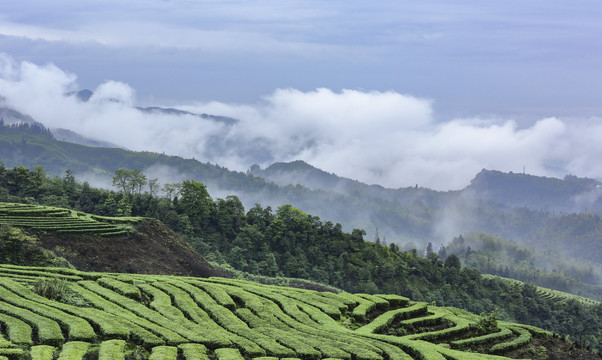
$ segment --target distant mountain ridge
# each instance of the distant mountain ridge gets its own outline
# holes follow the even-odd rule
[[[510,207],[525,207],[535,210],[543,210],[564,212],[597,211],[602,211],[602,183],[594,179],[568,175],[561,179],[512,172],[506,173],[500,171],[483,169],[476,175],[468,186],[458,191],[448,191],[447,194],[459,194],[485,201],[491,201]],[[418,187],[392,189],[377,185],[370,185],[321,170],[301,160],[289,162],[277,162],[263,169],[257,165],[252,166],[249,171],[254,175],[270,180],[281,186],[298,184],[310,188],[344,193],[363,192],[368,192],[375,196],[395,199],[402,193],[418,190]],[[428,189],[419,188],[422,192],[443,193]]]
[[[271,180],[281,186],[285,186],[289,184],[299,184],[314,189],[319,189],[331,191],[343,191],[347,192],[354,191],[363,191],[369,188],[385,190],[382,185],[368,185],[356,180],[341,177],[333,173],[329,173],[300,160],[290,162],[277,162],[264,169],[257,165],[253,165],[249,171],[254,175],[262,177]]]
[[[137,107],[135,108],[145,113],[154,113],[172,115],[176,115],[180,116],[185,115],[196,116],[204,119],[208,119],[228,125],[232,125],[239,121],[238,120],[230,117],[205,114],[206,113],[199,114],[174,108],[170,108],[153,106],[151,107]],[[88,89],[84,89],[76,92],[72,92],[67,94],[69,96],[75,96],[79,100],[83,102],[88,102],[95,93]]]
[[[533,209],[542,209],[567,212],[580,211],[602,211],[602,183],[594,179],[582,178],[572,175],[568,175],[561,179],[509,172],[505,173],[499,171],[482,169],[463,191],[468,192],[474,192],[481,199],[493,201],[513,207],[527,207]]]

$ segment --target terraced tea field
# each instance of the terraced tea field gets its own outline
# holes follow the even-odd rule
[[[0,224],[23,228],[31,231],[64,234],[91,235],[96,235],[104,237],[110,237],[126,235],[132,230],[131,224],[141,221],[143,218],[130,217],[118,218],[97,216],[66,209],[53,207],[23,204],[13,203],[0,203]]]
[[[384,360],[420,359],[439,360],[462,359],[505,359],[498,355],[527,344],[536,336],[545,336],[545,332],[537,328],[500,322],[499,328],[487,334],[475,334],[474,326],[480,318],[457,309],[430,306],[396,295],[339,294],[266,285],[231,279],[95,273],[59,268],[25,267],[0,264],[0,359],[30,358],[35,360],[116,359],[135,358],[173,360],[211,359],[224,360],[295,358],[312,360],[323,359]],[[59,301],[38,294],[42,285],[65,286]],[[468,349],[477,349],[483,353],[464,352]]]
[[[570,301],[568,300],[576,301],[584,305],[595,306],[600,305],[600,302],[596,300],[581,296],[552,289],[536,286],[536,294],[542,298],[551,299],[559,301]],[[506,278],[495,275],[483,274],[482,276],[486,278],[499,278],[511,283],[522,284],[522,282],[514,279]]]

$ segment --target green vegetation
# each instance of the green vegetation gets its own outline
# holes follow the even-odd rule
[[[99,352],[98,357],[99,360],[116,360],[125,359],[125,346],[126,344],[124,340],[106,340],[101,343]]]
[[[55,349],[55,347],[46,345],[39,345],[35,346],[31,346],[30,353],[32,360],[52,360],[54,355]]]
[[[533,336],[547,336],[543,330],[510,323],[496,323],[494,328],[482,327],[483,318],[457,310],[415,303],[398,296],[380,295],[380,315],[363,320],[364,326],[357,328],[353,311],[360,303],[348,299],[374,298],[365,294],[327,293],[253,283],[236,279],[213,278],[206,279],[152,275],[128,275],[132,285],[152,298],[150,305],[143,302],[144,296],[134,299],[122,295],[113,282],[124,276],[117,274],[93,274],[71,270],[79,279],[66,280],[68,287],[89,302],[77,306],[46,298],[34,293],[34,286],[18,277],[19,272],[35,271],[32,267],[14,267],[15,273],[0,275],[0,312],[14,314],[18,304],[24,307],[21,311],[33,312],[33,303],[38,308],[36,317],[23,317],[25,322],[37,329],[38,337],[26,341],[14,342],[9,327],[0,327],[2,334],[9,340],[2,346],[1,355],[24,354],[34,359],[82,359],[84,355],[91,354],[99,359],[124,359],[134,355],[141,359],[233,359],[273,357],[277,358],[378,360],[385,359],[462,359],[481,358],[502,359],[484,353],[504,354],[509,351],[528,347]],[[85,341],[69,341],[61,336],[50,340],[42,334],[53,332],[58,321],[71,339],[76,320],[94,330]],[[103,331],[100,326],[109,318],[132,332],[116,338]],[[407,335],[399,336],[375,334],[384,330],[384,324],[393,329],[406,329]],[[477,344],[487,351],[479,356],[453,349],[470,349],[471,344]],[[159,341],[139,335],[142,328],[159,337]],[[49,274],[60,274],[60,269],[34,269]],[[9,324],[9,316],[5,315],[0,321]],[[75,315],[88,310],[86,318]]]
[[[82,216],[76,212],[58,208],[12,203],[0,203],[0,225],[23,228],[35,232],[50,232],[60,234],[98,235],[104,237],[109,237],[125,235],[131,230],[131,226],[123,225],[117,225],[110,223],[112,218],[105,218],[86,216]],[[123,223],[129,223],[138,221],[138,218],[118,219]]]
[[[452,242],[441,251],[447,254],[456,254],[465,266],[475,268],[485,273],[497,275],[535,284],[543,287],[586,296],[595,299],[602,300],[602,287],[598,287],[587,284],[583,281],[595,281],[595,275],[591,267],[578,265],[564,259],[560,259],[550,251],[538,251],[534,249],[528,249],[512,241],[480,233],[467,233],[454,238]],[[543,270],[536,265],[543,262],[554,271]],[[548,296],[557,296],[550,292]]]
[[[562,302],[566,303],[573,302],[577,302],[585,306],[590,306],[594,307],[602,305],[602,302],[588,298],[565,292],[555,290],[533,285],[527,285],[531,292],[534,290],[537,296],[542,298],[556,302]],[[483,274],[483,278],[488,279],[493,279],[495,280],[500,279],[516,286],[522,286],[523,282],[514,279],[506,278],[499,276],[495,275]]]
[[[135,171],[153,166],[168,167],[176,174],[186,174],[191,179],[208,184],[219,185],[220,189],[239,195],[247,203],[261,202],[274,208],[282,204],[290,204],[308,213],[343,224],[344,229],[363,228],[368,231],[370,240],[378,238],[373,235],[380,229],[380,240],[400,244],[415,243],[404,248],[423,247],[428,241],[436,242],[452,240],[441,238],[436,225],[451,222],[459,229],[448,237],[473,231],[499,235],[508,239],[518,239],[541,252],[548,250],[558,258],[564,258],[587,276],[587,268],[599,267],[602,251],[597,242],[602,225],[602,221],[597,213],[561,214],[553,212],[559,205],[564,210],[574,211],[576,195],[582,195],[595,194],[599,181],[568,176],[563,180],[485,170],[478,174],[468,188],[462,191],[439,192],[417,186],[397,189],[387,189],[376,185],[370,186],[316,169],[301,161],[275,164],[264,171],[255,166],[247,173],[231,171],[217,165],[150,152],[134,152],[118,149],[88,147],[56,140],[42,129],[1,126],[0,131],[0,158],[8,168],[33,168],[41,164],[49,175],[62,177],[68,169],[72,179],[73,173],[94,173],[110,181],[121,168],[131,173],[125,187],[115,184],[120,193],[137,193],[140,178]],[[40,204],[75,208],[90,213],[113,216],[127,213],[131,206],[131,213],[154,217],[153,210],[146,215],[147,206],[138,207],[158,194],[150,187],[152,179],[147,179],[149,197],[141,193],[140,200],[124,201],[118,193],[108,199],[108,191],[99,191],[72,181],[65,188],[54,178],[48,178],[44,187],[33,186],[21,188],[7,183],[7,193],[0,193],[0,200],[12,202],[11,197],[30,198]],[[186,220],[166,211],[162,206],[160,215],[169,218],[169,226],[179,231],[186,230]],[[592,272],[589,279],[567,274],[587,283],[602,285],[602,280]],[[602,203],[599,197],[586,208],[598,212],[602,207]],[[7,180],[30,180],[22,170]],[[279,186],[268,179],[287,176],[290,180]],[[165,196],[171,200],[177,193],[177,187],[171,186]],[[38,172],[31,180],[40,182],[45,174]],[[489,200],[494,200],[508,206],[502,206]]]
[[[90,346],[90,344],[86,342],[76,341],[72,341],[64,344],[61,350],[60,355],[57,360],[82,360],[87,352]]]
[[[134,191],[130,194],[122,190],[116,193],[92,188],[76,182],[69,172],[63,178],[47,178],[39,167],[32,171],[22,168],[0,170],[0,185],[6,184],[7,196],[29,202],[56,200],[53,194],[73,205],[76,210],[66,210],[59,207],[7,204],[11,211],[24,211],[30,217],[87,219],[111,226],[124,226],[139,221],[140,217],[106,218],[117,213],[130,207],[132,215],[158,218],[184,236],[192,246],[226,273],[237,274],[241,271],[257,275],[302,278],[362,295],[348,295],[343,306],[356,302],[350,322],[356,327],[362,327],[388,298],[370,295],[378,292],[396,294],[424,302],[467,309],[475,313],[487,313],[499,308],[500,319],[526,323],[565,335],[595,349],[602,350],[602,330],[598,325],[602,316],[601,305],[563,300],[525,284],[508,282],[502,279],[484,277],[476,270],[464,267],[450,255],[444,262],[436,253],[429,253],[427,257],[420,256],[416,250],[402,251],[394,243],[388,246],[364,241],[364,231],[356,229],[349,233],[344,232],[341,225],[322,221],[289,205],[273,210],[258,205],[246,211],[236,196],[213,200],[203,184],[191,180],[172,187],[171,198]],[[122,277],[104,281],[103,289],[110,289],[124,298],[125,305],[139,300],[141,290],[152,299],[151,312],[138,313],[135,306],[128,311],[134,322],[125,330],[116,325],[114,319],[103,317],[102,328],[109,334],[132,333],[143,343],[178,345],[186,335],[181,332],[195,331],[194,326],[176,331],[158,333],[151,328],[184,317],[216,316],[199,313],[189,305],[196,295],[190,293],[181,297],[189,312],[166,307],[159,290],[165,292],[177,291],[162,284],[138,289],[132,280]],[[29,247],[36,239],[14,227],[0,227],[0,234],[9,241],[0,244],[2,261],[18,264],[49,264],[58,254],[36,256],[34,262]],[[250,341],[246,328],[233,325],[230,335],[218,332],[211,336],[202,334],[216,344],[239,344],[251,354],[262,354]],[[125,316],[122,308],[115,308],[107,302],[103,295],[78,284],[75,298],[66,302],[84,301],[115,316]],[[75,272],[62,271],[47,275],[38,268],[20,272],[14,268],[0,266],[0,274],[10,274],[21,281],[35,281],[41,276],[50,276],[70,281],[83,278]],[[209,285],[201,289],[220,306],[233,310],[237,302]],[[321,311],[336,318],[341,310],[326,300],[314,304]],[[91,310],[77,311],[77,315],[89,318],[94,314]],[[90,216],[83,209],[90,209],[100,215]],[[95,282],[100,277],[87,277]],[[568,320],[572,327],[565,326]]]

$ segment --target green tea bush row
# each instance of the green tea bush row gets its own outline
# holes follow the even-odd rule
[[[454,341],[450,342],[451,347],[457,349],[464,349],[472,346],[490,343],[507,338],[513,335],[513,332],[509,328],[504,327],[500,331],[493,333],[488,334]]]
[[[292,354],[286,356],[294,356],[294,353],[304,358],[314,358],[321,355],[329,357],[336,357],[344,359],[349,359],[352,355],[345,350],[345,344],[326,338],[321,338],[315,335],[303,332],[290,328],[283,323],[274,318],[269,322],[252,313],[249,309],[237,309],[237,313],[251,326],[259,332],[277,340],[277,341],[294,350]]]
[[[101,277],[102,273],[87,272],[81,271],[75,269],[60,267],[52,267],[30,266],[26,266],[7,264],[0,264],[0,269],[9,269],[25,271],[35,271],[38,273],[48,277],[56,277],[62,275],[75,276],[70,280],[95,279]]]
[[[207,350],[205,346],[201,344],[188,343],[186,344],[181,344],[177,346],[181,350],[184,360],[210,360],[207,354]]]
[[[533,334],[549,334],[542,330],[499,321],[500,332],[477,337],[470,335],[470,326],[480,317],[451,308],[427,307],[425,303],[409,304],[404,297],[372,295],[345,295],[262,285],[234,279],[207,279],[153,275],[85,273],[70,269],[0,266],[0,328],[7,339],[0,338],[0,355],[15,360],[21,356],[29,358],[36,352],[42,353],[43,345],[51,345],[53,349],[50,359],[81,360],[91,356],[99,360],[141,356],[151,359],[193,360],[248,359],[261,358],[265,360],[286,359],[318,360],[323,359],[364,360],[449,360],[504,359],[498,355],[461,352],[459,348],[488,345],[495,354],[527,344]],[[73,298],[66,303],[58,302],[34,293],[27,285],[10,279],[24,279],[36,272],[47,278],[59,275],[73,278],[61,278]],[[332,316],[336,312],[345,313],[367,302],[375,304],[378,297],[381,309],[396,307],[377,317],[369,324],[354,331]],[[377,334],[379,328],[393,324],[418,329],[425,326],[439,326],[443,321],[451,323],[448,328],[399,337]],[[77,321],[92,329],[92,339],[81,341],[72,341]],[[8,271],[8,278],[1,275],[2,270]],[[50,337],[52,327],[56,338]],[[136,344],[146,348],[131,348]],[[510,339],[508,332],[517,334]],[[127,348],[118,344],[130,344]]]
[[[299,354],[305,354],[304,357],[310,357],[315,356],[316,349],[314,347],[318,348],[326,356],[348,358],[350,355],[345,348],[346,344],[336,341],[328,336],[319,337],[314,334],[318,333],[324,335],[329,331],[320,331],[297,322],[283,314],[288,320],[288,324],[284,323],[273,315],[276,313],[282,313],[282,311],[275,303],[250,292],[243,292],[233,287],[226,287],[227,291],[232,293],[232,296],[240,297],[249,308],[240,308],[235,311],[249,326],[257,331],[274,338],[279,342],[294,349]],[[268,294],[264,293],[264,296],[278,297],[282,297],[282,302],[291,300],[278,294]],[[308,332],[302,332],[294,328],[295,325],[312,329]],[[304,303],[296,303],[300,307],[312,307]],[[332,324],[336,324],[333,319],[322,313],[323,316],[331,320]],[[261,318],[254,314],[262,314]]]
[[[38,346],[33,346],[30,348],[30,352],[31,360],[53,360],[54,353],[56,349],[55,347],[47,345],[36,345]]]
[[[351,295],[351,294],[344,292],[337,293],[329,292],[323,292],[319,294],[323,297],[326,297],[343,304],[348,308],[351,308],[357,305],[358,301],[359,298],[346,296],[344,295]]]
[[[192,313],[196,316],[201,316],[203,320],[199,324],[190,323],[191,329],[198,333],[202,333],[212,337],[207,339],[203,342],[209,346],[214,346],[224,344],[228,339],[242,348],[245,353],[254,354],[254,353],[265,354],[265,351],[253,341],[249,339],[254,337],[246,325],[237,318],[228,310],[226,310],[231,318],[225,321],[230,324],[229,331],[224,328],[200,308],[198,302],[195,302],[185,291],[170,284],[162,283],[161,288],[171,293],[175,293],[174,298],[177,301],[184,302],[185,309],[181,308],[182,311]],[[258,336],[258,341],[265,343],[266,347],[277,352],[282,351],[282,347],[271,339],[264,339]],[[178,322],[181,324],[186,324],[188,320],[183,318]],[[203,291],[190,285],[192,289],[196,289],[201,292]],[[220,306],[213,302],[212,306]],[[221,311],[217,307],[213,311]],[[236,323],[232,324],[232,317]],[[188,300],[184,299],[188,296]]]
[[[32,336],[32,330],[30,326],[21,320],[17,318],[3,314],[0,314],[0,323],[4,324],[5,327],[8,334],[8,338],[11,343],[23,345],[33,345]]]
[[[190,295],[183,290],[173,285],[163,282],[156,282],[154,285],[172,296],[175,304],[185,315],[189,319],[206,330],[203,333],[207,340],[204,344],[211,348],[213,348],[232,345],[231,335],[220,326],[216,324],[206,312],[197,305]]]
[[[273,327],[284,333],[289,334],[286,340],[281,341],[289,341],[286,346],[294,346],[288,344],[294,340],[303,342],[307,345],[314,346],[323,343],[327,346],[320,350],[327,352],[333,347],[338,348],[348,353],[353,354],[359,359],[380,359],[379,353],[379,349],[371,345],[359,338],[355,338],[351,331],[345,334],[346,329],[335,323],[331,323],[325,324],[317,328],[295,320],[280,309],[276,303],[267,301],[258,309],[251,308],[255,313],[248,312],[246,317],[244,315],[246,309],[238,309],[237,313],[244,317],[247,322],[252,326],[260,327],[259,331],[266,331],[262,329]],[[265,297],[278,299],[279,294],[271,294],[264,292]],[[254,314],[261,314],[260,318]]]
[[[461,351],[456,350],[447,348],[442,346],[437,347],[437,351],[443,355],[449,360],[508,360],[508,358],[488,354],[476,353]]]
[[[427,307],[426,303],[417,303],[413,305],[405,308],[387,311],[376,318],[371,322],[357,329],[357,333],[375,333],[379,332],[392,323],[397,320],[409,318],[425,314],[427,311]]]
[[[168,331],[147,320],[140,317],[105,299],[99,295],[77,284],[72,284],[72,289],[95,307],[102,311],[121,319],[129,330],[133,340],[140,342],[147,346],[153,346],[162,345],[166,342],[159,337],[155,333],[163,337],[172,337],[181,338],[176,334],[169,333],[167,336],[164,333]]]
[[[120,294],[135,300],[140,300],[141,296],[140,291],[136,286],[108,277],[101,277],[96,281],[100,284]]]
[[[93,329],[87,321],[83,319],[66,313],[58,309],[48,306],[44,304],[28,300],[10,291],[4,287],[0,287],[0,298],[4,301],[39,314],[47,318],[57,321],[68,329],[68,335],[70,340],[85,340],[90,341],[95,338],[95,333]]]
[[[244,360],[244,359],[239,351],[240,350],[229,348],[223,348],[221,349],[217,349],[214,351],[217,360]]]
[[[101,334],[108,337],[114,337],[126,339],[130,333],[127,327],[121,324],[118,318],[98,309],[86,307],[80,307],[53,301],[34,293],[22,285],[10,280],[0,278],[0,285],[4,286],[21,297],[32,301],[51,306],[86,320],[98,328]],[[71,283],[70,288],[74,285]]]
[[[217,303],[226,308],[230,310],[234,310],[236,308],[236,304],[230,296],[221,286],[209,283],[197,281],[194,282],[188,281],[187,282],[199,287],[209,294]]]
[[[0,302],[0,313],[15,317],[25,322],[37,330],[38,342],[42,344],[55,345],[61,344],[64,340],[61,329],[57,322],[35,313],[31,311],[14,306],[5,302]]]
[[[82,360],[86,354],[90,346],[90,344],[86,342],[72,341],[73,342],[68,342],[64,344],[62,348],[59,356],[57,360]]]
[[[308,304],[296,304],[300,309],[307,314],[318,324],[322,326],[328,326],[332,327],[335,326],[339,326],[339,323],[326,313],[320,310],[319,309]]]
[[[91,281],[81,281],[80,284],[87,289],[101,296],[106,299],[103,305],[105,310],[117,315],[122,313],[126,319],[130,319],[134,322],[150,330],[159,335],[166,340],[169,345],[175,345],[191,341],[203,342],[205,338],[170,320],[153,310],[134,300],[118,294]]]
[[[25,354],[24,350],[23,350],[19,348],[0,348],[0,356],[6,356],[7,360],[8,358],[13,359],[18,358],[22,358]]]
[[[3,348],[12,347],[16,345],[5,339],[1,336],[0,337],[0,348]]]
[[[311,305],[318,308],[328,315],[336,319],[340,319],[341,315],[341,310],[338,305],[327,301],[326,298],[321,298],[309,292],[305,293],[301,293],[292,291],[282,291],[281,294],[285,296]],[[347,307],[342,307],[345,309]]]
[[[177,360],[178,354],[178,349],[177,347],[169,346],[158,346],[153,348],[150,357],[149,355],[149,360]]]
[[[375,295],[367,294],[363,294],[359,293],[361,294],[354,294],[369,301],[376,303],[378,309],[387,309],[390,305],[388,301],[385,299],[381,297]]]
[[[373,310],[377,308],[377,304],[371,301],[362,298],[363,302],[362,300],[352,311],[352,316],[359,321],[365,321],[367,318],[367,314]]]
[[[248,347],[244,349],[245,355],[252,356],[262,356],[266,355],[265,349],[269,349],[277,352],[281,351],[282,346],[273,340],[250,329],[244,322],[234,315],[231,311],[220,305],[210,296],[201,289],[185,282],[179,281],[172,281],[171,284],[180,288],[190,294],[197,304],[205,310],[215,322],[229,332],[236,334],[246,339],[250,342]],[[252,347],[253,342],[256,346]]]
[[[126,342],[123,340],[106,340],[101,343],[98,356],[98,360],[125,360],[125,348]]]
[[[375,296],[382,298],[388,302],[390,306],[395,307],[404,307],[409,305],[410,301],[407,297],[399,296],[401,295],[387,294],[376,294]]]
[[[83,280],[82,277],[73,275],[58,274],[46,271],[30,270],[14,268],[4,267],[0,267],[0,276],[3,276],[5,274],[9,276],[12,274],[19,275],[29,275],[39,277],[47,277],[58,278],[66,280],[75,280],[73,281]]]
[[[415,340],[436,341],[447,338],[460,335],[468,331],[471,323],[467,320],[460,317],[446,314],[445,318],[455,324],[454,326],[445,329],[434,331],[426,332],[410,335],[405,336],[406,339]],[[438,308],[435,312],[441,312],[446,313],[445,309]]]
[[[301,311],[294,300],[283,295],[266,290],[268,287],[259,287],[251,285],[245,285],[241,287],[246,291],[261,296],[270,300],[277,304],[277,308],[280,307],[284,313],[290,316],[297,321],[303,324],[315,327],[320,326],[305,312]]]
[[[151,308],[152,308],[166,317],[172,320],[181,321],[187,320],[181,310],[176,307],[172,305],[171,298],[169,295],[157,288],[149,284],[144,283],[137,286],[146,294],[150,295],[152,300],[149,304]]]
[[[91,214],[90,213],[89,217],[94,220],[100,221],[101,222],[105,222],[113,224],[136,224],[141,222],[147,220],[146,218],[142,217],[111,217]]]
[[[491,347],[489,351],[491,353],[500,353],[512,350],[527,344],[531,339],[531,333],[526,329],[518,327],[512,327],[511,329],[514,334],[519,336],[510,341],[497,344]]]

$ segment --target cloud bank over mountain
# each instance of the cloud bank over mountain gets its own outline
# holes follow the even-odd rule
[[[602,177],[602,167],[598,160],[602,155],[602,148],[597,140],[602,138],[602,118],[574,119],[555,117],[543,118],[526,125],[507,118],[483,117],[455,119],[443,122],[435,118],[436,100],[388,91],[335,90],[320,88],[310,91],[291,89],[277,89],[253,103],[198,102],[171,106],[191,113],[227,116],[239,120],[233,123],[225,123],[185,113],[142,112],[137,108],[136,90],[120,81],[106,81],[99,85],[86,103],[71,94],[79,88],[76,75],[51,64],[41,65],[17,61],[6,54],[0,57],[0,94],[3,105],[28,115],[51,128],[67,128],[89,137],[102,139],[133,150],[147,150],[193,158],[244,171],[256,162],[264,166],[276,161],[302,160],[330,172],[369,183],[377,183],[390,187],[421,186],[444,190],[463,188],[481,168],[520,172],[525,167],[530,174],[561,177],[569,173],[581,176]]]

